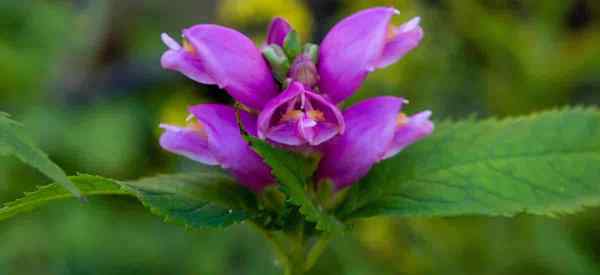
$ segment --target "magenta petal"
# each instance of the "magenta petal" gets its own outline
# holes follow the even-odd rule
[[[238,101],[253,109],[261,109],[267,101],[276,95],[278,91],[277,85],[268,66],[261,53],[250,39],[237,31],[232,29],[216,25],[203,24],[194,26],[183,31],[184,36],[193,48],[190,54],[201,60],[202,68],[220,88],[224,89]]]
[[[286,145],[295,146],[301,145],[305,143],[305,141],[300,135],[297,123],[290,122],[288,123],[284,123],[271,128],[268,132],[267,137],[268,139],[277,143]]]
[[[319,85],[322,92],[327,95],[335,103],[339,102],[351,95],[362,83],[369,71],[373,70],[373,64],[379,57],[384,47],[388,26],[393,15],[397,13],[396,9],[379,7],[364,10],[344,19],[334,26],[324,39],[320,47],[318,69],[320,77]]]
[[[352,184],[364,176],[375,163],[381,160],[394,136],[397,116],[402,107],[404,101],[402,98],[385,96],[373,98],[360,102],[347,109],[344,113],[346,128],[345,133],[325,143],[322,147],[323,156],[317,172],[317,179],[330,179],[338,190]]]
[[[240,110],[238,110],[240,121],[244,130],[250,135],[257,137],[257,115],[248,113],[248,112]]]
[[[255,191],[259,191],[266,186],[275,182],[270,173],[270,169],[263,161],[249,146],[242,137],[236,120],[235,109],[228,106],[216,104],[202,104],[190,107],[190,111],[201,124],[205,126],[205,130],[208,140],[208,146],[214,152],[216,159],[221,166],[231,172],[241,184]]]
[[[215,156],[208,146],[208,140],[195,130],[190,128],[184,128],[165,124],[161,124],[160,127],[166,130],[160,137],[160,144],[162,148],[173,153],[181,155],[193,160],[209,165],[217,165],[218,163]]]
[[[345,125],[343,116],[337,107],[329,102],[321,96],[315,93],[305,90],[304,86],[298,82],[292,82],[286,90],[266,104],[265,108],[260,112],[258,120],[258,137],[264,139],[268,139],[274,142],[286,145],[295,146],[307,144],[314,146],[322,143],[339,133],[343,133]]]
[[[308,141],[312,145],[318,145],[332,138],[340,132],[338,125],[331,123],[319,123],[314,127],[312,128],[313,134],[312,140]]]
[[[390,31],[393,35],[391,39],[385,44],[384,49],[380,57],[375,63],[375,67],[382,68],[394,63],[401,58],[408,52],[418,46],[419,43],[423,37],[423,29],[419,26],[420,18],[416,17],[397,28],[392,27]]]
[[[204,84],[214,84],[216,83],[206,71],[203,66],[201,60],[195,57],[188,52],[187,52],[176,42],[166,34],[162,33],[161,37],[163,41],[170,49],[163,54],[161,58],[161,67],[168,69],[178,71],[191,79]]]
[[[431,134],[434,128],[434,124],[428,119],[431,115],[431,111],[423,111],[408,118],[408,121],[404,124],[397,127],[394,137],[389,145],[383,158],[385,159],[393,156],[409,145]]]
[[[267,37],[267,44],[276,44],[282,47],[284,46],[284,41],[287,35],[292,29],[289,23],[284,19],[280,17],[275,17],[270,24],[268,28]]]
[[[263,139],[267,138],[271,132],[269,128],[278,108],[282,107],[282,106],[302,93],[304,89],[301,84],[294,82],[287,89],[267,103],[264,108],[259,115],[257,124],[258,130],[258,136]],[[276,139],[280,139],[281,129],[279,129],[280,134],[277,134]],[[287,130],[286,129],[285,132],[292,133]],[[287,144],[290,145],[296,145],[294,144]]]

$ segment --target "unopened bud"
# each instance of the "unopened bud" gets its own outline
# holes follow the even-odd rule
[[[262,53],[265,58],[269,63],[272,71],[276,79],[280,82],[284,82],[287,76],[290,67],[290,63],[284,51],[280,46],[275,44],[270,45],[263,48]]]
[[[300,54],[295,60],[291,67],[289,75],[292,79],[297,81],[305,85],[306,87],[311,88],[315,86],[318,82],[319,78],[316,66],[313,62],[311,57],[304,54]]]
[[[299,36],[297,32],[292,30],[286,36],[284,40],[284,48],[285,52],[291,60],[295,59],[300,53],[302,50],[302,48]]]
[[[317,64],[318,62],[318,49],[319,49],[318,45],[310,43],[308,43],[304,45],[303,50],[303,55],[309,56],[314,64]]]

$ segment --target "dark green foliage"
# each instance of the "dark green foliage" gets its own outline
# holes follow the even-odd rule
[[[280,188],[288,197],[291,203],[300,207],[300,212],[304,215],[307,220],[317,223],[317,229],[325,231],[339,231],[343,229],[343,225],[332,215],[328,214],[316,200],[313,194],[310,190],[312,187],[312,182],[311,177],[316,169],[318,162],[318,158],[314,157],[305,157],[295,153],[276,148],[258,139],[252,137],[248,137],[251,142],[253,147],[263,158],[268,165],[272,167],[272,173],[278,179]]]
[[[248,216],[248,212],[253,206],[253,194],[235,183],[232,178],[216,170],[206,170],[200,173],[161,176],[120,183],[133,192],[142,202],[147,207],[154,213],[164,217],[166,221],[172,221],[192,228],[215,227],[224,227],[245,220]]]
[[[74,176],[69,178],[86,196],[103,195],[134,195],[155,214],[164,217],[165,221],[173,222],[190,228],[223,227],[242,221],[248,217],[255,207],[254,195],[236,183],[229,177],[217,169],[190,174],[165,175],[133,181],[118,181],[97,176],[85,175]],[[73,198],[72,194],[56,183],[40,187],[35,192],[27,193],[24,197],[8,203],[0,210],[0,220],[11,217],[19,213],[33,209],[52,201]]]

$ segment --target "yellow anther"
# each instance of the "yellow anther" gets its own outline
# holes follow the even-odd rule
[[[190,129],[201,136],[202,138],[206,138],[208,137],[204,125],[198,121],[189,121],[187,125],[187,128]]]
[[[387,42],[391,41],[395,39],[397,35],[396,27],[391,24],[389,24],[387,28],[386,34],[385,37],[385,41]]]
[[[324,121],[325,119],[324,115],[321,111],[315,110],[311,110],[307,112],[308,117],[313,120],[316,121]]]
[[[197,53],[196,49],[193,46],[186,38],[183,38],[182,44],[184,49],[184,50],[193,55],[196,55]]]
[[[284,122],[297,120],[302,118],[303,114],[303,112],[299,110],[292,110],[288,111],[282,116],[281,121]]]
[[[403,113],[399,113],[396,120],[397,126],[400,127],[405,125],[409,122],[409,118]]]

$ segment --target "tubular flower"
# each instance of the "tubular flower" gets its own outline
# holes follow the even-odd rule
[[[380,97],[361,102],[342,112],[337,105],[350,96],[359,88],[369,72],[393,64],[418,45],[423,36],[418,16],[398,27],[390,24],[392,17],[399,12],[391,7],[378,7],[364,10],[342,20],[331,29],[320,45],[308,43],[302,44],[297,33],[285,19],[277,17],[268,26],[266,44],[259,50],[249,38],[230,28],[207,24],[196,25],[184,30],[182,45],[163,33],[162,39],[169,49],[162,56],[161,63],[164,68],[177,71],[191,79],[204,84],[217,85],[228,92],[243,107],[238,116],[244,131],[278,145],[295,146],[322,153],[322,159],[317,171],[317,180],[330,179],[338,189],[349,185],[365,175],[374,164],[399,152],[407,146],[431,133],[434,125],[429,119],[431,112],[427,111],[410,116],[399,113],[405,100],[395,97]],[[209,165],[220,165],[229,170],[246,186],[256,191],[274,182],[267,167],[242,138],[236,119],[236,110],[231,107],[216,105],[198,105],[189,109],[198,122],[183,128],[169,125],[161,125],[166,130],[161,139],[162,148]]]
[[[341,113],[338,108],[330,103],[318,94],[306,90],[304,86],[298,82],[293,81],[287,89],[268,103],[258,117],[258,137],[265,138],[281,144],[290,145],[317,145],[344,131],[344,120]]]
[[[160,145],[165,149],[171,152],[182,155],[196,161],[209,165],[220,165],[225,169],[231,171],[240,183],[252,190],[259,191],[274,182],[269,168],[262,160],[249,146],[242,137],[236,118],[236,112],[234,108],[228,106],[216,104],[203,104],[190,107],[190,115],[187,127],[180,127],[164,124],[160,125],[165,130],[160,139]],[[245,112],[240,112],[241,119],[248,121],[256,120],[251,115]]]
[[[319,87],[323,94],[327,94],[332,101],[336,103],[341,101],[352,95],[360,86],[368,73],[378,68],[382,68],[395,62],[418,45],[423,36],[423,32],[419,25],[420,20],[418,17],[399,27],[390,26],[392,16],[399,13],[395,8],[371,8],[357,13],[338,22],[325,37],[320,47],[318,69],[320,77]]]
[[[215,25],[196,25],[183,31],[184,42],[182,47],[166,34],[162,35],[163,41],[170,48],[162,56],[161,63],[164,68],[179,71],[193,80],[206,84],[217,84],[220,88],[225,89],[234,99],[251,108],[261,109],[268,100],[276,95],[278,91],[277,85],[266,62],[259,51],[250,39],[235,30]]]

